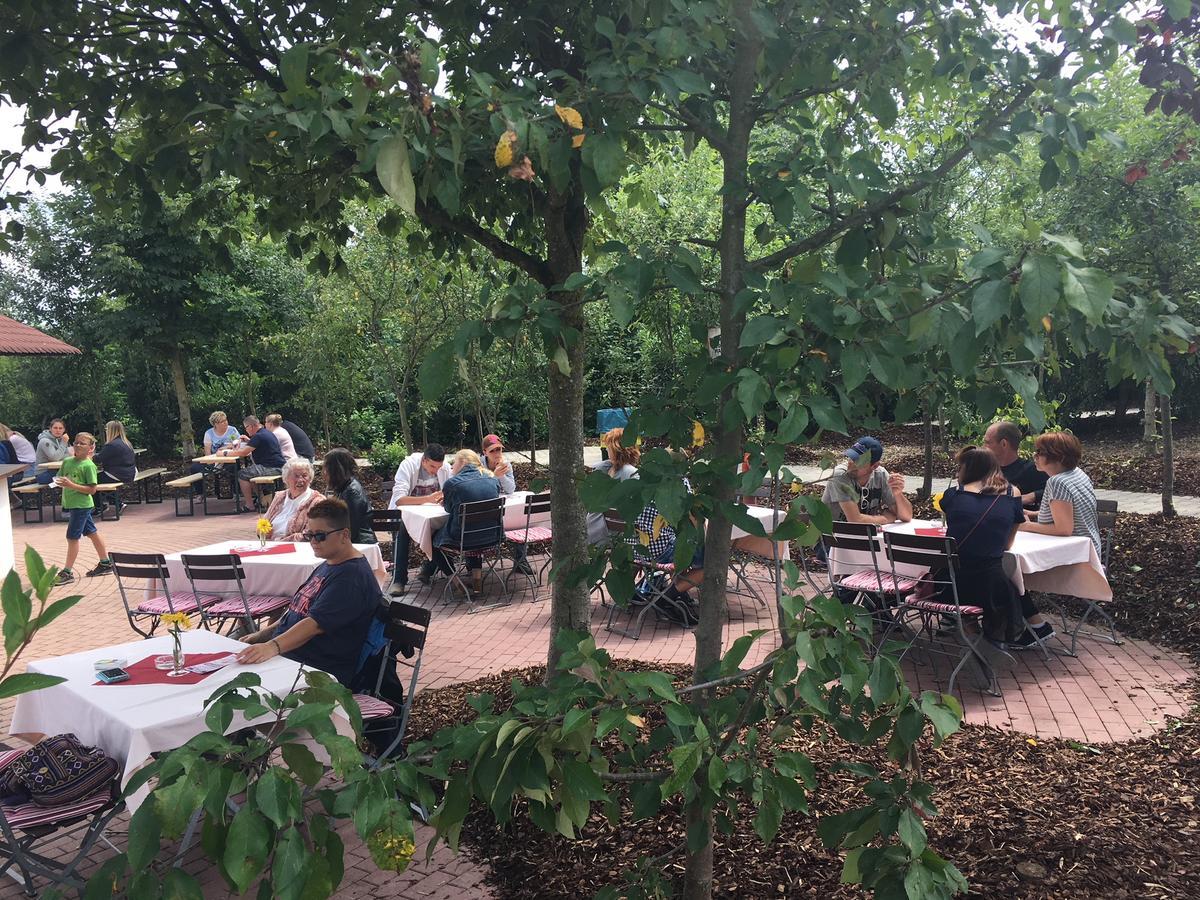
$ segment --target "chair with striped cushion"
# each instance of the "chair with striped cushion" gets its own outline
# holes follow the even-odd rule
[[[428,609],[392,600],[385,615],[384,636],[386,642],[371,694],[354,694],[365,721],[379,720],[399,715],[392,738],[386,747],[371,759],[371,764],[376,767],[395,753],[402,743],[416,690],[431,614]],[[382,695],[388,666],[407,665],[412,671],[399,709]]]
[[[916,589],[917,580],[898,576],[879,565],[879,529],[875,524],[852,522],[833,522],[832,533],[822,537],[830,561],[829,572],[830,584],[835,594],[848,602],[861,605],[886,619],[886,611],[896,600]]]
[[[70,886],[82,891],[86,883],[74,874],[97,840],[102,839],[104,828],[123,808],[115,778],[89,797],[56,806],[43,806],[31,801],[0,804],[0,879],[14,867],[21,873],[25,893],[32,897],[44,892],[34,890],[34,876],[48,879],[53,886]],[[27,751],[23,750],[0,751],[0,773],[6,769]],[[69,849],[60,841],[64,836],[78,832],[78,847]],[[39,849],[39,845],[51,841],[56,842],[51,856]]]
[[[902,635],[901,657],[918,644],[928,652],[956,659],[946,692],[953,693],[958,675],[968,663],[974,663],[982,679],[984,690],[993,696],[1002,696],[996,674],[989,656],[998,653],[1012,663],[1012,658],[1005,650],[988,642],[983,633],[983,607],[964,601],[960,596],[956,575],[957,547],[955,538],[912,535],[883,531],[885,553],[892,569],[891,577],[899,582],[896,566],[928,570],[929,574],[921,578],[922,587],[901,598],[878,645],[881,649],[897,632]]]
[[[195,594],[187,592],[171,592],[168,585],[168,570],[165,558],[162,554],[139,554],[112,552],[110,556],[120,596],[131,628],[144,637],[152,636],[162,615],[171,612],[191,615],[200,611],[200,600]],[[129,582],[149,582],[148,585],[130,585]],[[139,627],[139,623],[148,623],[148,630]]]
[[[526,496],[524,503],[525,525],[505,531],[505,541],[516,548],[524,547],[525,551],[523,558],[527,561],[530,553],[541,552],[546,557],[540,569],[534,574],[531,568],[528,572],[522,572],[514,566],[505,577],[506,582],[516,574],[525,578],[533,591],[533,601],[540,600],[539,591],[545,570],[551,561],[549,551],[553,536],[551,527],[547,525],[532,525],[532,518],[549,515],[551,505],[550,492]]]
[[[610,605],[605,630],[638,640],[640,636],[646,616],[661,603],[666,602],[666,588],[672,583],[675,567],[673,563],[662,563],[648,559],[642,554],[640,546],[635,546],[632,567],[634,571],[634,591],[625,607],[615,601]],[[604,515],[605,522],[611,541],[617,542],[626,531],[626,522],[618,511],[610,509]],[[618,612],[623,610],[630,612],[635,618],[635,629],[626,629],[612,626]],[[604,600],[603,580],[597,584]]]
[[[248,633],[258,630],[262,621],[275,618],[289,605],[290,597],[278,595],[248,595],[244,586],[245,573],[240,557],[235,553],[209,555],[182,554],[181,559],[194,595],[202,598],[201,615],[219,631],[222,625],[237,623]]]

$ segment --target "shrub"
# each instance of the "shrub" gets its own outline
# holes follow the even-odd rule
[[[402,441],[396,440],[389,443],[381,444],[373,446],[369,454],[373,467],[385,477],[394,472],[402,460],[407,457],[409,451]]]

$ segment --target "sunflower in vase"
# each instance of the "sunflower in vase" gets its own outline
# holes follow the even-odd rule
[[[271,535],[272,527],[271,521],[264,517],[260,517],[257,521],[256,526],[256,531],[259,541],[260,549],[265,549],[268,537]]]
[[[184,656],[181,644],[181,634],[183,630],[189,630],[192,624],[188,615],[183,613],[170,612],[160,616],[160,621],[169,631],[173,639],[172,657],[173,667],[169,674],[178,677],[184,674]]]
[[[942,507],[942,500],[946,492],[942,491],[934,494],[931,499],[933,508],[941,517],[943,526],[945,525],[945,513]]]

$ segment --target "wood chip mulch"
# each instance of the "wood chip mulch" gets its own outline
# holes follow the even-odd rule
[[[1057,898],[1069,900],[1200,897],[1200,810],[1200,713],[1195,711],[1154,737],[1115,746],[1090,747],[1063,740],[1036,741],[1024,735],[969,725],[939,748],[923,748],[924,777],[935,785],[940,814],[928,823],[931,845],[954,861],[972,885],[972,896],[988,898]],[[471,816],[463,834],[468,851],[490,867],[492,888],[503,898],[578,898],[614,882],[642,855],[666,853],[682,841],[680,808],[673,804],[654,818],[634,823],[627,803],[615,824],[595,812],[580,840],[571,841],[540,831],[519,810],[508,827],[499,830],[484,812]],[[725,897],[863,897],[861,890],[839,884],[841,858],[823,848],[815,832],[816,819],[789,813],[774,844],[765,847],[751,828],[752,809],[742,807],[734,836],[717,836],[715,895]],[[411,728],[414,738],[472,717],[466,696],[486,691],[497,695],[499,708],[510,701],[509,678],[540,679],[543,670],[533,667],[422,694],[415,703]],[[811,754],[822,785],[810,799],[815,816],[835,813],[862,803],[854,777],[832,770],[833,762],[844,757],[886,766],[879,753],[800,735],[792,748]],[[663,870],[671,878],[681,874],[682,856],[669,856]],[[687,668],[664,666],[681,680],[687,678]],[[651,667],[622,660],[629,667]]]

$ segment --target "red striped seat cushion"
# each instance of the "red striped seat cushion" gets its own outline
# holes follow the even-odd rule
[[[633,563],[636,568],[644,569],[662,572],[672,572],[676,569],[674,563],[665,563],[642,560],[635,559]]]
[[[518,543],[536,543],[552,540],[552,531],[550,527],[532,526],[527,529],[523,527],[505,532],[506,538],[510,541]]]
[[[353,698],[360,708],[363,719],[372,719],[388,717],[395,714],[395,708],[388,702],[367,694],[354,694]]]
[[[139,603],[135,609],[136,613],[159,616],[172,611],[165,595],[160,595]],[[195,594],[184,592],[171,594],[171,601],[175,612],[190,614],[196,612],[199,602]]]
[[[909,600],[907,606],[925,611],[952,614],[959,612],[965,616],[983,616],[983,607],[968,605],[955,606],[951,603],[944,603],[927,600]]]
[[[105,787],[101,792],[71,803],[53,807],[40,806],[32,801],[14,805],[5,805],[1,807],[5,818],[11,828],[24,830],[38,826],[45,826],[67,821],[99,810],[107,805],[111,799],[110,787]]]
[[[861,591],[904,594],[909,593],[916,589],[918,582],[912,579],[895,577],[890,573],[877,573],[873,570],[863,570],[840,580],[836,586],[847,589]]]
[[[251,595],[246,598],[252,617],[264,616],[287,607],[290,602],[290,597],[275,595]],[[237,617],[245,615],[245,609],[240,598],[230,598],[221,600],[205,610],[207,614],[217,618],[226,617]]]
[[[0,772],[7,768],[10,764],[25,753],[27,751],[20,749],[6,751],[0,752]]]

